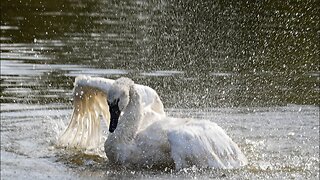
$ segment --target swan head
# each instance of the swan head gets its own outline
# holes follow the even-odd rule
[[[110,114],[110,119],[109,132],[113,133],[115,129],[116,129],[121,112],[126,108],[129,102],[129,93],[130,89],[134,84],[134,83],[131,79],[127,78],[118,78],[113,84],[108,93],[108,102]]]

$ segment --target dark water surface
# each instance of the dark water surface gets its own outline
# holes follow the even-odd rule
[[[319,37],[320,28],[319,7],[317,0],[261,1],[215,1],[168,0],[156,1],[62,0],[58,1],[44,0],[3,0],[1,4],[1,86],[0,90],[1,104],[1,179],[22,178],[28,177],[45,179],[54,178],[104,178],[108,177],[125,178],[225,178],[304,178],[317,179],[319,175]],[[169,172],[115,170],[107,166],[104,159],[78,157],[77,153],[63,152],[53,147],[57,134],[61,130],[71,114],[72,101],[71,96],[75,76],[82,74],[110,78],[129,77],[138,83],[150,86],[158,92],[169,114],[173,116],[204,118],[214,121],[221,125],[243,149],[250,162],[247,168],[233,171]]]
[[[138,82],[152,86],[158,91],[167,107],[260,106],[295,104],[319,104],[319,24],[318,7],[315,1],[292,1],[284,2],[272,1],[250,2],[241,1],[236,3],[215,1],[156,1],[152,3],[141,1],[107,1],[99,0],[81,1],[63,0],[58,2],[35,0],[29,1],[5,1],[1,3],[1,50],[2,80],[9,84],[15,83],[14,77],[28,74],[22,86],[36,90],[31,92],[28,98],[18,93],[13,94],[4,87],[1,92],[3,102],[12,102],[12,97],[22,97],[16,101],[27,102],[55,102],[60,101],[65,102],[71,99],[60,92],[70,91],[74,75],[87,74],[115,78],[122,75],[131,77]],[[8,66],[15,66],[20,73],[9,72]],[[39,90],[46,96],[55,96],[48,98],[38,96]],[[51,90],[59,91],[46,92],[51,83]]]

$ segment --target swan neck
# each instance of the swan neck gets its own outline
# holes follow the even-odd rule
[[[135,136],[138,130],[142,116],[142,105],[140,96],[137,91],[135,87],[136,86],[131,86],[129,92],[129,102],[127,106],[124,110],[122,115],[120,116],[117,129],[112,133],[108,137],[112,136],[117,138],[108,138],[108,140],[114,140],[123,142],[127,142],[132,140]],[[114,143],[116,142],[111,142]]]

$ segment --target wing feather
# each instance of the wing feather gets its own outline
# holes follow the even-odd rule
[[[107,94],[112,85],[114,80],[97,77],[83,76],[78,76],[75,80],[73,94],[73,110],[71,118],[67,127],[58,140],[58,145],[65,147],[70,147],[84,149],[95,149],[102,144],[100,117],[104,120],[107,126],[109,126],[110,116],[109,107],[107,101]],[[144,120],[141,127],[145,127],[155,121],[152,117],[156,115],[165,115],[163,105],[156,91],[147,86],[137,84],[139,94],[141,95],[143,103],[145,107],[145,116],[149,117]]]
[[[73,110],[71,118],[67,127],[60,137],[59,136],[58,144],[65,147],[70,147],[84,149],[94,149],[99,147],[102,142],[101,132],[100,115],[108,127],[110,118],[109,107],[107,101],[107,92],[114,80],[110,80],[101,78],[94,78],[83,76],[85,77],[77,77],[75,82],[73,94]]]

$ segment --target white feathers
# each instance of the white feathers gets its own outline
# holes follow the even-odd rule
[[[73,94],[73,111],[72,116],[66,129],[60,136],[57,143],[60,146],[72,148],[78,148],[88,150],[97,148],[102,145],[102,134],[100,120],[102,118],[108,127],[110,123],[110,115],[107,97],[114,80],[97,77],[84,76],[80,76],[75,79]],[[146,108],[145,112],[151,116],[153,114],[164,114],[163,105],[157,93],[150,87],[134,84],[141,96],[143,104]],[[150,124],[148,119],[144,124]]]
[[[107,101],[106,93],[110,88],[114,80],[105,79],[101,78],[94,78],[83,76],[76,78],[73,93],[73,112],[68,126],[58,140],[58,145],[62,146],[69,147],[84,149],[93,149],[98,148],[101,144],[102,136],[101,138],[102,131],[101,133],[100,115],[107,125],[108,127],[110,118],[109,107]]]
[[[119,119],[118,126],[113,133],[110,134],[105,144],[105,149],[107,157],[113,162],[119,163],[125,166],[140,167],[166,166],[171,163],[175,164],[176,169],[187,168],[185,167],[196,166],[202,168],[221,168],[225,169],[234,168],[238,168],[247,164],[247,160],[239,148],[225,132],[225,131],[216,124],[206,120],[201,120],[170,118],[163,115],[159,116],[156,114],[150,115],[146,112],[147,108],[143,108],[140,96],[136,88],[130,84],[120,83],[122,87],[118,87],[118,82],[117,85],[111,93],[117,94],[117,98],[121,98],[128,99],[128,103],[123,109],[123,113]],[[146,121],[145,118],[156,119],[150,125],[142,129],[140,123]],[[126,92],[118,94],[117,90],[121,91],[125,89]]]
[[[172,129],[168,130],[168,137],[171,147],[171,155],[174,160],[176,169],[180,169],[194,165],[206,168],[210,167],[227,169],[239,167],[243,166],[247,164],[247,160],[238,147],[225,132],[224,130],[215,123],[209,121],[203,120],[199,121],[191,120],[189,122]]]
[[[69,124],[65,131],[59,138],[59,144],[63,146],[80,148],[85,149],[96,148],[100,146],[102,140],[101,133],[100,116],[104,119],[108,127],[110,123],[110,115],[108,101],[119,100],[118,106],[122,113],[119,118],[118,124],[113,133],[109,134],[104,146],[107,157],[112,162],[120,163],[125,166],[141,167],[165,167],[174,165],[177,170],[183,168],[194,166],[202,168],[221,168],[225,169],[238,168],[247,164],[247,159],[239,148],[225,132],[224,130],[215,123],[206,120],[184,119],[167,117],[163,109],[163,105],[157,93],[151,88],[146,86],[134,84],[133,81],[127,78],[121,78],[116,81],[102,78],[95,78],[84,76],[76,78],[73,92],[74,100],[74,107],[72,116]]]

